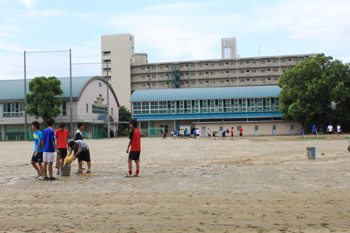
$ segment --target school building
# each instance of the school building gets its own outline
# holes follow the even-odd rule
[[[206,136],[208,128],[212,131],[218,131],[221,137],[222,131],[229,129],[234,126],[235,135],[239,135],[239,128],[243,127],[243,135],[247,136],[278,135],[294,135],[298,133],[299,122],[282,120],[279,110],[279,94],[281,89],[275,85],[268,86],[217,87],[197,88],[160,89],[148,90],[135,90],[130,99],[132,106],[132,113],[134,118],[141,123],[139,127],[143,136],[148,136],[149,128],[163,128],[168,134],[179,129],[184,130],[186,127],[191,134],[196,127],[201,131],[200,136]]]
[[[119,102],[116,94],[110,83],[108,89],[106,79],[98,75],[93,77],[72,77],[72,95],[73,99],[72,110],[74,127],[73,132],[76,132],[78,122],[83,122],[85,127],[83,133],[84,138],[95,138],[106,137],[107,131],[107,109],[106,105],[107,95],[107,89],[109,92],[109,116],[112,129],[116,132],[117,123],[119,119]],[[0,140],[25,140],[25,123],[24,100],[24,80],[0,80]],[[56,123],[54,128],[57,129],[59,122],[65,122],[67,126],[66,128],[70,133],[70,78],[58,78],[61,82],[61,88],[64,93],[60,96],[63,102],[60,108],[61,114],[54,119]],[[32,115],[27,115],[27,127],[28,133],[27,138],[31,138],[32,134],[31,129],[31,122],[37,121],[42,124],[42,118],[37,119]],[[27,93],[30,93],[28,89],[28,85],[31,80],[27,80]]]

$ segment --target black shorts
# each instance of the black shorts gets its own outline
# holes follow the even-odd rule
[[[316,135],[316,132],[313,132],[314,135]]]
[[[40,163],[43,162],[43,152],[38,152],[37,156],[35,157],[34,158],[35,151],[32,156],[31,162],[32,161],[33,161],[37,163],[40,162]]]
[[[78,156],[78,162],[84,161],[89,162],[91,161],[90,156],[89,150],[85,150],[87,151],[81,151],[81,152]]]
[[[240,133],[240,136],[244,135],[242,134],[244,133]]]
[[[231,134],[231,137],[234,137],[234,134]]]
[[[128,159],[135,160],[139,160],[140,156],[140,151],[131,151],[130,150]]]
[[[67,148],[58,148],[60,157],[63,159],[65,159],[67,155]]]
[[[199,134],[197,134],[197,137],[199,137]]]
[[[209,137],[211,137],[211,134],[208,134]]]

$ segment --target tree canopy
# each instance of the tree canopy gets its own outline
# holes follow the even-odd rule
[[[62,82],[53,76],[47,78],[43,76],[41,77],[36,77],[29,82],[29,91],[32,93],[27,94],[25,98],[27,103],[27,106],[25,110],[26,114],[33,114],[37,117],[35,118],[42,117],[45,123],[48,118],[54,118],[58,116],[61,112],[59,108],[62,103],[61,97],[56,97],[64,94],[60,86]]]
[[[350,121],[350,108],[346,107],[350,105],[350,68],[348,64],[344,64],[339,60],[335,60],[330,56],[326,56],[320,53],[318,56],[310,58],[300,62],[292,69],[289,67],[284,71],[277,85],[282,88],[280,95],[280,106],[279,111],[283,114],[282,118],[288,120],[292,119],[303,124],[307,130],[313,125],[322,126],[325,131],[327,124],[342,124],[349,125]]]
[[[124,106],[121,106],[119,109],[119,121],[131,121],[132,117],[132,113]],[[124,136],[127,135],[130,128],[129,124],[119,124],[118,129],[118,135]]]

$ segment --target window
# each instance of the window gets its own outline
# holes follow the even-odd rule
[[[271,71],[271,69],[267,69],[267,71]]]
[[[200,112],[203,113],[207,113],[208,111],[208,100],[201,100],[200,103]]]
[[[165,86],[165,83],[160,83],[160,86]]]
[[[244,65],[244,61],[242,61],[238,63],[241,65]]]
[[[220,83],[224,83],[224,80],[220,80]]]
[[[261,73],[265,73],[266,72],[265,68],[264,70],[261,70]]]
[[[211,81],[211,84],[215,84],[215,81]]]
[[[236,65],[236,62],[231,62],[232,67],[234,65]]]
[[[273,63],[278,63],[278,60],[273,60]]]
[[[264,82],[266,81],[266,78],[262,78],[261,81]]]
[[[189,84],[194,85],[195,85],[195,81],[193,81]]]
[[[251,70],[246,70],[247,73],[251,72],[249,71]]]
[[[195,64],[191,64],[190,66],[191,68],[195,68]]]
[[[166,76],[164,74],[160,74],[160,77],[163,78]]]
[[[180,85],[184,85],[184,82],[180,82]]]
[[[141,70],[145,70],[146,68],[145,67],[141,67]]]
[[[141,114],[142,110],[141,112],[141,103],[139,102],[134,102],[133,105],[133,114],[138,115],[136,114]]]
[[[103,56],[111,56],[111,52],[109,51],[104,51],[103,54]]]
[[[231,108],[231,99],[226,99],[224,102],[224,112],[231,112],[232,111]]]
[[[103,86],[102,85],[100,81],[99,83],[99,87]]]
[[[156,83],[152,83],[152,86],[157,86],[157,84]]]
[[[180,68],[183,68],[184,66],[185,65],[180,65]]]
[[[245,82],[245,79],[240,79],[241,84],[242,83]]]
[[[236,79],[232,79],[231,82],[234,83],[236,82]]]
[[[86,104],[86,113],[88,113],[88,104]],[[63,114],[62,113],[62,115],[63,115]]]
[[[159,69],[164,69],[164,66],[159,66]]]
[[[66,107],[66,101],[63,101],[62,106],[62,116],[66,116],[67,112]]]
[[[152,74],[152,78],[156,78],[156,75],[154,74]]]
[[[223,100],[218,100],[218,112],[223,112]]]
[[[149,114],[149,102],[142,102],[142,109],[141,107],[142,111],[142,114]]]
[[[278,80],[277,76],[276,78],[273,78],[273,81],[278,81]]]
[[[184,73],[180,73],[180,77],[184,77]]]
[[[256,64],[256,61],[251,61],[251,64]]]
[[[144,78],[147,76],[143,75],[141,77],[142,79],[146,79]]]
[[[200,84],[204,84],[204,81],[200,81],[199,85]]]
[[[107,107],[104,107],[92,105],[92,113],[99,114],[107,114]]]
[[[151,114],[158,114],[159,113],[158,106],[158,102],[152,102],[150,103],[151,105]]]
[[[199,64],[199,67],[204,67],[204,64]]]
[[[265,61],[260,61],[261,64],[265,64],[267,62]]]
[[[197,74],[193,72],[192,71],[191,76],[195,76]]]
[[[201,76],[205,73],[202,72],[200,72],[199,75]]]
[[[168,112],[167,107],[167,102],[166,101],[163,101],[159,102],[159,114],[163,114]]]
[[[232,69],[231,74],[235,74],[236,72],[237,71],[233,70]]]
[[[256,73],[256,70],[251,70],[251,73]]]
[[[286,59],[282,59],[282,63],[286,63],[288,61]]]
[[[288,59],[288,61],[292,61],[292,59]]]
[[[252,82],[256,82],[258,80],[256,79],[252,79]]]
[[[241,75],[243,72],[244,74],[244,70],[240,70]]]
[[[215,72],[210,72],[210,75],[215,75]]]
[[[211,63],[210,66],[213,67],[215,66],[215,63]]]
[[[113,108],[111,108],[111,115],[113,115]]]
[[[278,72],[278,69],[273,69],[273,72]]]
[[[247,82],[251,80],[249,79],[246,80]]]
[[[219,73],[220,75],[224,75],[226,73],[224,71],[220,71]]]
[[[219,66],[224,66],[224,63],[219,63]]]
[[[141,87],[145,87],[147,85],[145,84],[141,84]]]
[[[156,67],[154,66],[153,65],[152,70],[156,70]]]

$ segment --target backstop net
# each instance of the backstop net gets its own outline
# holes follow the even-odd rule
[[[148,131],[148,135],[149,139],[151,137],[162,137],[162,133],[164,132],[164,128],[149,128]]]

